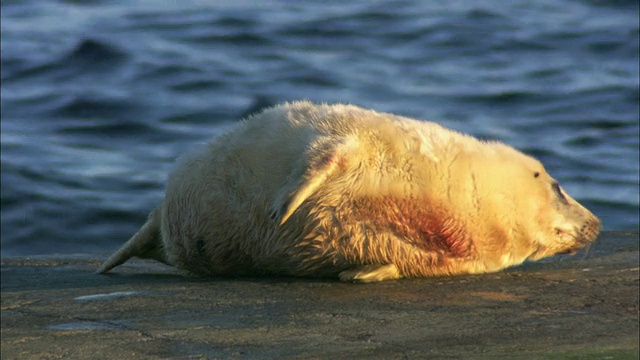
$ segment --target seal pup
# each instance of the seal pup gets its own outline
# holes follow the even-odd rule
[[[407,277],[437,276],[494,272],[523,262],[562,253],[572,253],[597,239],[600,228],[600,220],[568,195],[546,171],[540,162],[500,142],[480,140],[433,123],[347,105],[319,105],[303,101],[275,106],[248,118],[232,130],[179,160],[167,183],[165,196],[139,231],[99,268],[98,273],[104,273],[132,257],[151,258],[199,275],[282,275],[338,278],[344,281],[370,282]]]

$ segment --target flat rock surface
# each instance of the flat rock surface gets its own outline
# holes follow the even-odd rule
[[[287,278],[204,279],[184,276],[166,266],[142,260],[130,261],[107,275],[94,275],[95,268],[106,258],[88,255],[4,258],[1,264],[1,359],[117,359],[174,358],[181,359],[236,358],[240,359],[269,358],[372,358],[389,359],[460,358],[637,359],[639,355],[639,235],[632,232],[607,232],[586,252],[530,263],[497,274],[400,280],[370,284],[341,283],[337,281]]]

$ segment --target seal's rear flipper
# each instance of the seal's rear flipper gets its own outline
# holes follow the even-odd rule
[[[395,264],[371,264],[369,265],[363,265],[354,269],[344,271],[339,274],[339,280],[345,282],[363,282],[363,283],[380,281],[394,279],[398,279],[402,277],[398,268]]]
[[[105,273],[117,266],[123,263],[132,257],[148,258],[167,263],[164,255],[160,233],[160,225],[159,212],[160,206],[151,213],[147,222],[143,225],[141,229],[104,263],[100,267],[96,272],[99,273]]]

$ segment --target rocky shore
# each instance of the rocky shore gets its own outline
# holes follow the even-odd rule
[[[498,358],[539,359],[639,359],[639,235],[635,232],[605,232],[590,249],[571,256],[562,256],[487,275],[401,280],[370,284],[353,284],[334,281],[287,278],[206,279],[184,276],[166,266],[142,260],[131,261],[106,276],[93,273],[106,256],[91,255],[3,258],[1,264],[1,359],[217,359],[294,358],[315,359],[338,358],[420,359],[427,358],[494,359]]]

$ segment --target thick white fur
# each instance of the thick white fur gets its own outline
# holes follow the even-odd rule
[[[363,109],[348,105],[316,105],[309,102],[296,102],[271,108],[242,122],[237,128],[215,139],[205,147],[182,158],[169,179],[164,200],[152,214],[146,226],[98,270],[103,273],[133,256],[150,257],[199,274],[228,275],[276,274],[300,276],[328,276],[350,281],[375,281],[404,277],[490,272],[562,252],[572,252],[596,239],[601,224],[596,217],[557,187],[538,161],[498,142],[484,142],[433,123]]]

